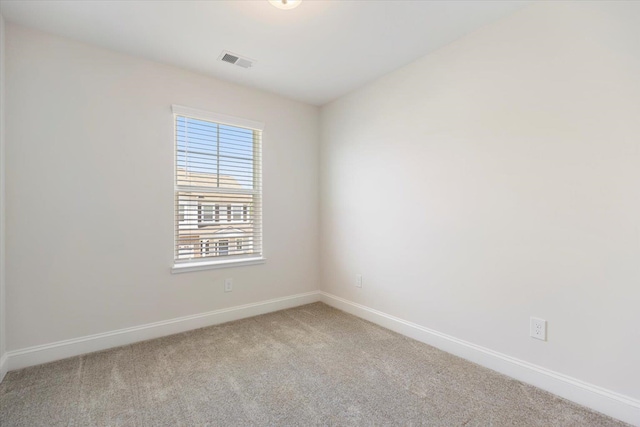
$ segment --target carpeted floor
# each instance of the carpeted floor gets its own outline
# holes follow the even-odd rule
[[[620,426],[624,424],[529,386],[319,303],[296,308],[11,372],[0,385],[0,426],[181,426],[311,426],[315,425],[446,426]]]

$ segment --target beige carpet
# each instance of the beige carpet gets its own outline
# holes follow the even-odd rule
[[[0,425],[5,426],[198,426],[310,426],[314,425],[447,426],[618,426],[623,424],[552,395],[324,305],[318,303],[43,365],[9,373],[0,386]]]

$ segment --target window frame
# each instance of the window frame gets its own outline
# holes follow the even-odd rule
[[[262,177],[262,152],[264,123],[237,117],[176,105],[172,105],[173,134],[172,147],[174,155],[173,174],[173,195],[174,204],[173,227],[176,227],[180,207],[177,196],[178,192],[193,192],[202,191],[202,187],[197,189],[186,186],[178,186],[176,180],[177,175],[176,124],[178,116],[249,129],[260,132],[260,137],[257,141],[255,148],[257,152],[254,168],[260,181],[258,189],[246,194],[251,194],[258,199],[258,209],[260,213],[260,217],[253,231],[260,239],[259,253],[255,254],[232,256],[226,256],[221,259],[210,257],[199,259],[178,260],[177,256],[177,234],[174,228],[173,257],[172,273],[178,273],[211,269],[243,266],[248,265],[262,264],[266,261],[265,257],[262,210],[263,192]],[[217,217],[214,205],[212,223],[223,223],[224,214],[227,206],[218,206],[223,213]],[[198,211],[198,220],[204,219],[204,211],[201,207]],[[213,243],[210,243],[209,250],[213,250]],[[228,248],[231,249],[231,242],[227,241]],[[219,217],[219,222],[215,219]]]

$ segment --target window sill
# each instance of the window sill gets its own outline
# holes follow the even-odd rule
[[[261,264],[266,263],[266,258],[261,257],[257,258],[251,258],[220,261],[197,262],[174,264],[171,270],[171,274],[176,274],[188,272],[215,269],[238,267]]]

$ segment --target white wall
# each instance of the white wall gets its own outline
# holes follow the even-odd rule
[[[318,286],[318,108],[171,67],[143,60],[8,24],[6,84],[7,128],[7,300],[7,347],[9,351],[223,308],[316,290]],[[173,259],[173,122],[170,104],[177,104],[264,122],[266,126],[263,135],[265,265],[171,275]],[[234,292],[223,293],[223,278],[234,277]]]
[[[0,13],[0,380],[1,382],[7,368],[4,357],[5,355],[6,320],[5,285],[6,270],[5,269],[5,135],[5,122],[4,118],[5,114],[4,102],[5,62],[5,25],[4,18]]]
[[[449,335],[636,399],[640,396],[640,122],[640,2],[541,2],[468,36],[322,108],[321,113],[321,290]],[[528,337],[530,315],[548,320],[548,342]],[[363,289],[354,287],[356,273],[363,274]]]

